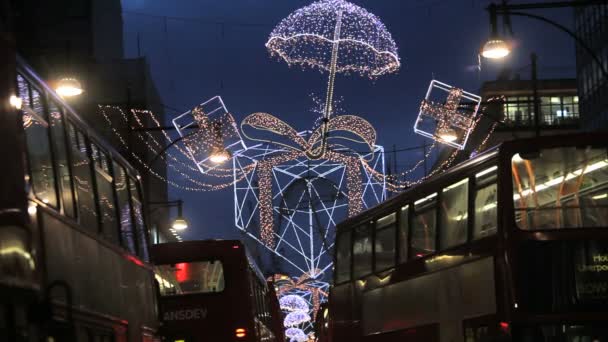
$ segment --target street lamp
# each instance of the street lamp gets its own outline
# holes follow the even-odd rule
[[[487,41],[484,45],[482,49],[481,55],[485,58],[492,59],[500,59],[505,57],[510,54],[511,49],[508,43],[503,40],[499,38],[495,38]]]
[[[76,78],[70,77],[64,77],[58,81],[56,89],[57,94],[63,97],[71,97],[79,95],[83,93],[83,88],[80,82]]]
[[[171,224],[171,231],[179,231],[187,229],[189,225],[188,221],[184,218],[182,210],[183,202],[182,200],[174,200],[176,201],[158,202],[148,202],[149,205],[154,205],[160,207],[177,207],[178,211],[178,214]],[[160,241],[160,236],[157,228],[157,241]]]
[[[606,4],[608,0],[588,0],[584,1],[567,1],[515,4],[510,4],[504,3],[498,4],[492,4],[487,7],[490,17],[491,33],[490,38],[483,46],[481,53],[483,57],[491,59],[498,59],[503,58],[509,54],[511,50],[510,45],[498,36],[497,23],[497,15],[504,15],[506,23],[510,26],[509,16],[520,16],[529,18],[544,22],[566,33],[584,50],[585,50],[594,61],[605,77],[608,78],[608,72],[601,60],[593,50],[578,36],[574,32],[563,25],[542,16],[530,13],[520,11],[525,10],[565,8],[583,7]]]

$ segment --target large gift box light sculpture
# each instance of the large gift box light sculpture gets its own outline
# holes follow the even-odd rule
[[[425,98],[422,102],[418,116],[413,130],[418,134],[431,138],[443,144],[462,150],[465,148],[470,133],[474,127],[475,119],[477,115],[481,101],[481,97],[454,87],[436,80],[432,80],[429,87]]]
[[[305,152],[321,142],[322,127],[312,131],[298,132],[280,119],[265,113],[255,113],[244,119],[241,125],[242,135],[249,140],[259,142],[232,158],[235,174],[246,174],[244,179],[234,184],[236,226],[250,237],[281,258],[292,268],[291,274],[305,274],[318,279],[331,268],[332,259],[329,253],[334,244],[336,222],[386,200],[385,184],[383,179],[378,180],[369,169],[384,173],[384,156],[382,147],[375,145],[375,132],[369,123],[360,117],[348,115],[336,116],[329,121],[330,143],[323,159],[310,159]],[[253,164],[252,172],[245,172]]]

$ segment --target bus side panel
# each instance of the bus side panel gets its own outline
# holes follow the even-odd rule
[[[362,328],[364,335],[379,334],[397,330],[408,329],[440,323],[440,341],[452,341],[455,337],[458,341],[464,336],[462,330],[462,322],[465,317],[473,317],[496,313],[494,262],[492,256],[448,269],[408,280],[364,293],[362,303]]]
[[[48,214],[41,212],[41,227],[44,227],[43,236],[47,277],[47,284],[56,281],[64,281],[70,287],[75,318],[84,317],[112,329],[119,319],[120,324],[128,324],[130,341],[141,341],[141,327],[157,328],[156,312],[152,273],[148,270],[128,260],[118,252],[100,243],[93,238],[77,230]],[[51,295],[52,300],[66,303],[67,299],[64,291],[57,289]]]
[[[332,326],[332,339],[335,341],[357,341],[354,337],[360,335],[360,326],[355,323],[351,324],[354,320],[355,308],[359,306],[354,305],[353,283],[345,283],[347,284],[338,285],[332,288],[330,296],[330,307]]]

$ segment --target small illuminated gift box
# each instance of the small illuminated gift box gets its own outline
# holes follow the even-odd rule
[[[481,97],[454,87],[436,80],[432,80],[425,98],[422,102],[418,116],[414,128],[415,133],[428,137],[442,143],[461,150],[465,148],[470,133],[474,127],[475,120],[481,101]]]
[[[234,118],[228,111],[221,97],[215,96],[191,110],[180,115],[172,120],[173,124],[180,136],[192,160],[193,160],[200,172],[204,174],[223,165],[235,155],[247,148],[240,134]]]

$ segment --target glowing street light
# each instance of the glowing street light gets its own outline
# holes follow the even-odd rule
[[[487,41],[484,45],[482,49],[481,55],[485,58],[492,59],[500,59],[505,57],[510,54],[511,50],[509,44],[503,40],[499,38],[494,37]]]
[[[21,109],[22,107],[22,102],[23,102],[21,98],[14,95],[11,95],[9,99],[9,101],[10,105],[16,109]]]
[[[188,228],[188,224],[187,220],[183,217],[182,216],[178,216],[173,222],[172,224],[172,228],[176,230],[184,230]]]
[[[65,97],[71,97],[79,95],[83,93],[83,88],[80,82],[75,78],[67,77],[63,77],[65,78],[60,79],[55,90],[60,96]]]

